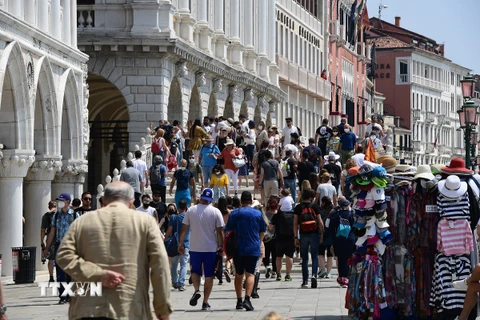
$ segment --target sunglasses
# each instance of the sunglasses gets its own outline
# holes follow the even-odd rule
[[[83,198],[84,201],[92,201],[92,198]]]

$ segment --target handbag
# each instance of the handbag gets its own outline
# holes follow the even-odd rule
[[[178,232],[179,228],[178,223],[178,216],[177,218],[177,231],[173,234],[168,237],[164,242],[166,248],[167,254],[170,257],[174,257],[180,254],[178,251],[178,240],[179,242],[178,236]]]
[[[266,243],[270,242],[274,237],[275,235],[274,231],[272,231],[268,229],[267,229],[265,233],[264,234],[263,242]]]
[[[236,168],[240,168],[244,166],[246,163],[244,158],[234,157],[236,158],[232,158],[232,161],[234,165]]]

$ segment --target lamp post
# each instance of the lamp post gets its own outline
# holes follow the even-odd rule
[[[465,143],[466,155],[465,160],[467,168],[471,168],[471,145],[472,133],[478,120],[478,116],[477,111],[478,106],[471,100],[466,100],[463,105],[461,109],[457,111],[458,115],[459,113],[460,127],[464,129],[464,139]]]

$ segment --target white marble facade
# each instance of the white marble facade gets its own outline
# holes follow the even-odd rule
[[[76,2],[67,0],[0,0],[0,193],[0,252],[3,262],[2,275],[12,276],[12,247],[23,246],[37,246],[37,269],[47,267],[41,264],[40,229],[42,214],[48,211],[48,202],[64,191],[78,198],[83,191],[84,174],[88,170],[85,158],[88,145],[88,112],[87,108],[88,90],[86,86],[86,62],[88,57],[76,49]],[[22,227],[22,214],[26,222]]]
[[[128,115],[122,114],[123,119],[128,119],[129,150],[133,150],[134,146],[145,133],[145,129],[152,121],[155,125],[160,119],[179,120],[185,125],[189,119],[220,115],[236,118],[241,113],[247,113],[250,119],[274,122],[276,105],[286,97],[279,87],[277,67],[275,61],[275,0],[256,1],[230,0],[177,0],[171,1],[149,0],[118,0],[115,4],[101,0],[96,0],[95,5],[78,5],[78,47],[90,56],[88,67],[89,73],[110,83],[119,91],[124,100],[118,98],[128,111]],[[99,98],[97,103],[91,102],[90,111],[95,113],[94,109],[103,108],[108,101]],[[121,118],[116,113],[101,120],[114,121]],[[257,12],[259,21],[254,27],[254,16]],[[112,103],[110,108],[116,108],[120,105]],[[88,83],[92,91],[95,83]]]

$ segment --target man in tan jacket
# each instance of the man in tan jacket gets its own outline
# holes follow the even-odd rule
[[[105,207],[87,214],[78,219],[71,225],[58,250],[56,262],[76,282],[102,282],[102,297],[88,296],[89,292],[82,296],[73,297],[70,304],[69,319],[152,319],[149,295],[149,270],[153,291],[153,299],[154,311],[158,319],[167,320],[172,312],[170,300],[170,276],[168,258],[155,218],[128,208],[134,202],[134,192],[131,186],[124,182],[112,182],[106,187],[104,197]]]

